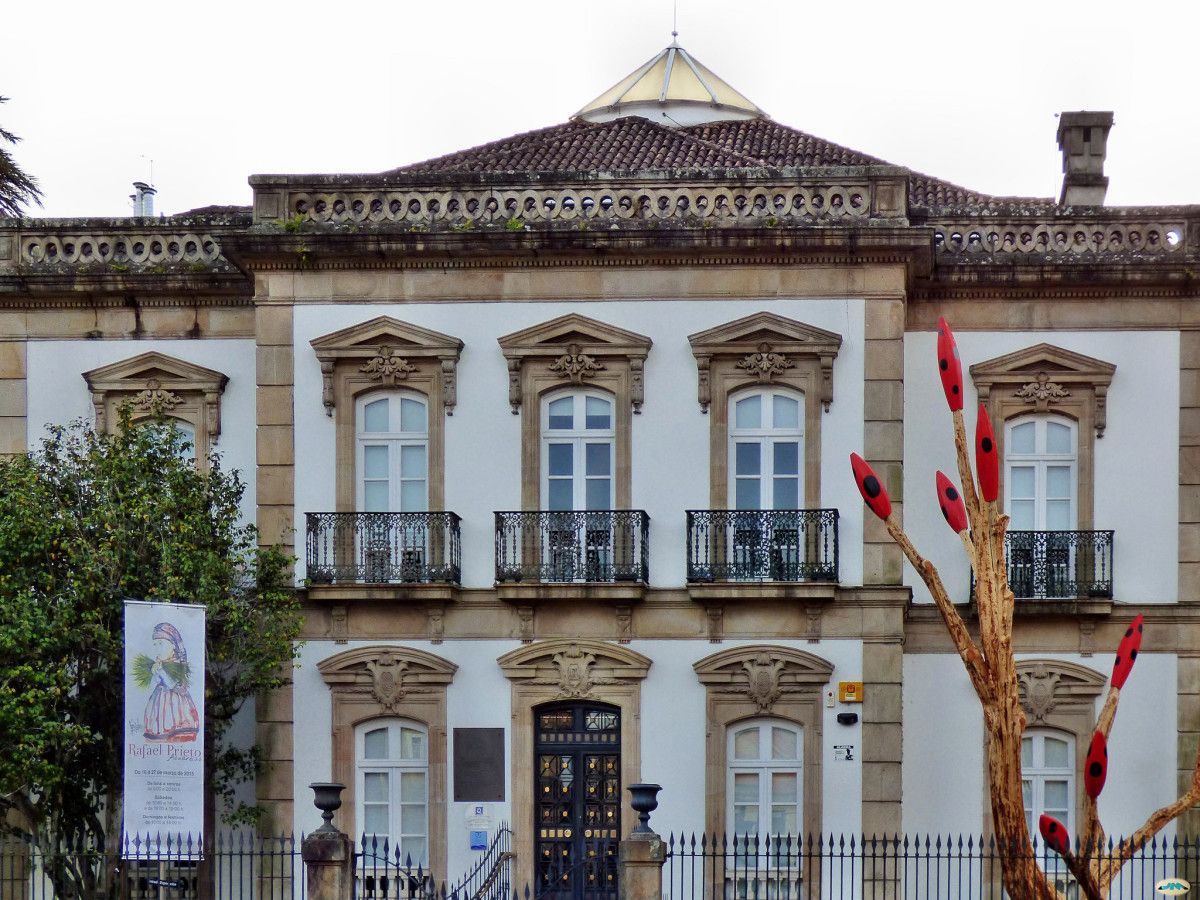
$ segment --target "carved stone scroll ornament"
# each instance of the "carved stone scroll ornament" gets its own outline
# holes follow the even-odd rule
[[[596,372],[603,371],[605,366],[587,354],[581,352],[581,347],[577,344],[569,344],[567,353],[560,356],[549,365],[549,371],[555,374],[565,375],[572,383],[580,384],[584,378],[593,376]]]
[[[792,368],[794,364],[785,354],[774,352],[769,343],[764,342],[757,345],[757,351],[746,356],[737,363],[737,367],[755,375],[759,383],[771,383],[777,375],[782,374],[787,368]]]
[[[163,388],[157,379],[149,379],[146,383],[146,388],[135,394],[131,400],[131,404],[136,411],[158,413],[170,410],[182,404],[183,400],[177,395],[171,391]]]
[[[1030,672],[1022,672],[1019,676],[1020,683],[1024,688],[1025,705],[1032,722],[1036,724],[1044,723],[1046,717],[1054,708],[1056,704],[1055,690],[1060,677],[1040,666]]]
[[[741,663],[747,675],[746,693],[762,713],[769,712],[782,693],[780,682],[780,676],[784,666],[783,661],[773,660],[765,653],[760,653],[752,660]]]
[[[411,373],[416,371],[416,367],[403,358],[395,355],[391,347],[387,345],[381,345],[377,355],[369,360],[361,367],[360,371],[390,386],[394,386],[397,380],[403,380]]]
[[[1027,383],[1014,391],[1014,397],[1039,406],[1044,409],[1049,402],[1067,399],[1071,396],[1070,392],[1059,384],[1050,380],[1047,372],[1040,372],[1037,376],[1035,381]]]
[[[410,692],[405,685],[405,678],[408,662],[393,656],[389,656],[367,662],[366,667],[372,676],[372,695],[385,709],[394,712],[396,704]]]

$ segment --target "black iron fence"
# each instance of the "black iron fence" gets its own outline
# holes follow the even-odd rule
[[[300,850],[302,839],[285,836],[268,839],[247,833],[219,834],[208,848],[172,837],[130,841],[124,853],[115,849],[71,848],[46,850],[19,838],[0,838],[0,897],[4,900],[91,900],[116,896],[120,900],[305,900],[305,882]]]
[[[884,838],[839,835],[758,837],[754,836],[691,835],[669,837],[662,886],[662,900],[839,900],[846,898],[912,900],[941,897],[956,900],[1002,900],[1001,859],[1010,852],[994,841],[977,836],[900,836]],[[1185,840],[1159,838],[1150,842],[1126,864],[1109,892],[1110,900],[1156,900],[1155,884],[1164,879],[1181,878],[1193,884],[1200,882],[1200,838]],[[1033,857],[1068,900],[1082,896],[1060,857],[1036,843],[1024,853]],[[1104,851],[1111,854],[1117,845],[1111,841]]]
[[[542,511],[496,512],[496,582],[647,582],[649,566],[648,539],[649,515],[641,510],[615,510],[611,511]]]
[[[439,582],[460,583],[461,555],[460,517],[452,512],[356,512],[352,513],[308,513],[306,531],[306,562],[308,578],[314,583],[418,583]]]
[[[687,510],[687,577],[690,582],[725,581],[766,581],[789,582],[838,580],[838,512],[835,508],[805,510]]]
[[[356,850],[354,865],[354,900],[508,900],[511,890],[511,831],[506,823],[500,825],[496,835],[470,870],[455,882],[438,881],[433,873],[420,860],[416,860],[399,845],[385,837],[364,834]]]

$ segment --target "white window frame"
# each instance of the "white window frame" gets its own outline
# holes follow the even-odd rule
[[[608,502],[603,511],[615,509],[616,475],[616,430],[617,398],[607,392],[595,390],[567,389],[550,393],[543,397],[541,403],[541,483],[540,487],[541,509],[550,510],[550,483],[552,479],[549,462],[551,444],[572,444],[572,511],[587,511],[587,490],[586,447],[590,444],[607,444],[609,449]],[[568,397],[573,399],[573,424],[582,422],[583,426],[570,429],[550,429],[550,407],[553,402]],[[609,427],[605,429],[586,429],[586,405],[588,397],[603,400],[609,407]]]
[[[778,805],[794,805],[794,818],[798,833],[802,830],[804,818],[803,776],[804,762],[804,739],[803,726],[779,718],[755,718],[730,724],[727,729],[727,821],[730,834],[734,833],[736,826],[735,808],[738,804],[735,795],[736,774],[757,774],[759,787],[758,808],[759,836],[776,835],[770,827],[772,808]],[[792,733],[796,740],[797,758],[788,760],[771,759],[772,731],[775,727]],[[771,785],[774,774],[794,774],[796,781],[796,798],[786,804],[774,802]],[[759,735],[759,757],[753,760],[737,759],[735,751],[735,742],[737,735],[756,728]]]
[[[370,392],[356,398],[355,435],[356,510],[365,511],[365,497],[366,473],[365,456],[367,446],[388,446],[388,469],[387,473],[389,500],[387,512],[428,512],[430,471],[429,446],[429,423],[430,407],[427,396],[411,391],[384,390]],[[386,432],[365,432],[366,406],[381,400],[387,400],[389,407],[389,430],[394,423],[398,426],[402,400],[419,402],[425,411],[425,429],[421,431],[390,430]],[[419,478],[407,477],[402,468],[403,448],[415,446],[422,448],[424,459],[424,474]],[[404,509],[402,484],[406,482],[419,481],[425,485],[420,509]]]
[[[376,848],[375,852],[383,854],[383,840],[387,839],[387,862],[405,865],[411,856],[411,866],[428,870],[430,857],[429,728],[416,720],[397,718],[375,718],[355,726],[355,818],[364,841]],[[388,830],[386,834],[367,831],[366,776],[383,773],[388,776]],[[365,736],[380,729],[387,729],[388,759],[365,758]],[[405,758],[400,756],[402,729],[413,729],[422,735],[423,757]],[[420,802],[402,801],[401,787],[404,775],[422,774],[423,791]],[[407,807],[421,807],[420,830],[403,831],[402,826],[406,821],[402,811]],[[421,841],[423,849],[416,853],[411,852],[414,839]]]
[[[737,492],[737,444],[755,443],[759,445],[760,472],[757,477],[759,484],[759,510],[778,510],[775,498],[774,445],[781,443],[794,443],[797,448],[796,497],[797,505],[786,509],[803,509],[805,505],[805,432],[806,398],[803,392],[783,387],[750,388],[731,393],[728,400],[728,501],[730,509],[738,509]],[[762,414],[759,428],[741,428],[737,426],[736,408],[738,403],[755,396],[759,397]],[[779,428],[774,426],[774,399],[777,395],[799,403],[796,427]],[[794,477],[789,472],[785,477]]]
[[[1078,423],[1071,418],[1057,415],[1035,414],[1010,419],[1005,426],[1005,483],[1007,487],[1006,506],[1011,516],[1013,499],[1012,493],[1015,480],[1013,476],[1013,468],[1033,468],[1035,480],[1034,493],[1034,521],[1032,529],[1023,529],[1013,526],[1014,530],[1065,531],[1075,530],[1078,526],[1078,489],[1079,441]],[[1047,472],[1050,467],[1069,467],[1068,483],[1071,489],[1069,528],[1051,529],[1047,526]],[[1050,422],[1070,429],[1072,453],[1050,453],[1045,449],[1048,426]],[[1014,453],[1013,431],[1019,426],[1032,423],[1035,427],[1035,448],[1033,453]]]
[[[1063,821],[1062,810],[1058,808],[1048,811],[1066,825],[1068,835],[1073,839],[1076,833],[1075,805],[1076,787],[1076,736],[1068,732],[1050,728],[1028,728],[1023,735],[1022,754],[1024,758],[1024,740],[1032,741],[1032,765],[1022,765],[1022,783],[1029,782],[1031,786],[1031,806],[1027,808],[1027,820],[1032,819],[1031,834],[1037,834],[1039,817],[1047,811],[1045,803],[1045,787],[1048,781],[1066,781],[1066,820]],[[1045,765],[1045,741],[1048,737],[1066,744],[1067,766],[1053,767]],[[1052,851],[1048,855],[1058,858]]]

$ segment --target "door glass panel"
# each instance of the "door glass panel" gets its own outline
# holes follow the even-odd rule
[[[734,833],[744,835],[758,833],[759,828],[757,804],[751,805],[734,804]]]
[[[364,803],[364,833],[375,835],[388,835],[388,810],[387,805]]]
[[[549,482],[548,499],[550,511],[565,511],[573,509],[573,489],[572,482],[568,479],[556,479]]]
[[[1044,793],[1046,812],[1057,817],[1065,820],[1068,806],[1068,799],[1067,780],[1045,780],[1044,785]]]
[[[1011,512],[1010,531],[1028,531],[1034,529],[1034,501],[1030,500],[1010,502]]]
[[[760,493],[760,482],[756,479],[738,478],[736,482],[735,491],[735,508],[741,510],[755,510],[761,507]]]
[[[735,427],[740,428],[761,428],[761,396],[755,395],[735,402]]]
[[[1031,454],[1035,452],[1035,422],[1025,422],[1011,429],[1009,453]]]
[[[425,447],[421,445],[415,446],[401,446],[401,468],[402,476],[406,478],[424,478],[426,474],[426,458]]]
[[[738,759],[759,759],[759,732],[757,727],[743,730],[735,734],[734,743],[734,756]]]
[[[369,478],[388,478],[388,446],[376,446],[367,446],[363,448],[364,458],[364,477]]]
[[[1072,530],[1075,523],[1071,520],[1070,507],[1070,501],[1061,500],[1047,502],[1046,519],[1046,526],[1048,530]]]
[[[796,803],[798,799],[798,779],[796,773],[792,772],[781,773],[776,772],[771,774],[772,784],[772,802],[777,804],[784,803]]]
[[[389,486],[386,481],[369,481],[364,484],[364,512],[388,512],[390,505],[390,495]]]
[[[585,416],[587,429],[611,429],[611,403],[605,399],[588,396],[585,400]]]
[[[549,429],[573,429],[573,411],[574,397],[563,397],[552,401],[549,405]]]
[[[369,773],[364,773],[364,800],[368,802],[386,802],[388,798],[388,775],[384,773]]]
[[[409,867],[425,864],[425,839],[421,837],[406,837],[401,838],[400,845],[401,856]],[[420,830],[424,830],[423,824]]]
[[[777,728],[772,728],[772,759],[797,760],[797,737],[796,733],[787,729]]]
[[[736,443],[735,448],[735,475],[759,475],[761,470],[761,446],[757,443]]]
[[[1033,766],[1033,745],[1032,738],[1026,737],[1022,738],[1021,749],[1021,767],[1026,768]]]
[[[1053,738],[1047,737],[1044,741],[1044,766],[1054,768],[1066,768],[1070,765],[1068,755],[1069,746],[1067,742]]]
[[[427,502],[426,482],[422,479],[417,480],[405,480],[401,482],[401,512],[426,512]]]
[[[426,420],[426,408],[424,403],[406,398],[401,398],[401,432],[425,432],[427,427]]]
[[[611,446],[607,443],[589,443],[585,445],[586,466],[585,471],[588,476],[602,476],[611,474]]]
[[[1070,498],[1072,493],[1071,488],[1071,468],[1064,466],[1051,466],[1046,469],[1047,479],[1047,498]]]
[[[1012,498],[1033,498],[1035,494],[1035,468],[1026,466],[1015,466],[1010,469],[1010,494]]]
[[[776,510],[799,509],[798,484],[798,479],[793,477],[783,478],[776,477],[774,481],[774,501],[773,506]]]
[[[611,493],[611,480],[607,478],[588,478],[586,482],[586,509],[596,511],[609,510],[611,505],[610,499]]]
[[[424,733],[415,729],[401,728],[401,758],[407,760],[424,760],[426,756],[426,742]]]
[[[366,404],[363,408],[363,422],[362,431],[367,432],[387,432],[389,428],[389,401],[384,398]]]
[[[734,773],[734,803],[756,803],[759,798],[759,776],[755,773]]]
[[[800,405],[797,400],[792,398],[776,395],[773,399],[773,428],[799,428],[799,409]]]
[[[425,806],[421,804],[413,804],[403,803],[400,808],[401,818],[401,831],[407,834],[422,833],[425,829]]]
[[[799,451],[798,444],[793,442],[777,442],[773,445],[774,455],[774,474],[779,475],[799,475],[798,467]]]
[[[364,736],[364,759],[388,759],[388,734],[387,729],[382,728],[367,732]]]
[[[569,444],[548,444],[549,476],[569,476],[573,474],[573,446]]]
[[[796,804],[786,804],[782,805],[772,805],[771,833],[777,835],[790,835],[796,833],[797,809]]]
[[[1073,452],[1072,441],[1072,429],[1065,425],[1053,422],[1048,422],[1046,435],[1047,445],[1047,451],[1051,453],[1061,453],[1065,454]]]

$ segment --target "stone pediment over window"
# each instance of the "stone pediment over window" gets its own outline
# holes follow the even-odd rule
[[[311,344],[320,363],[323,379],[322,401],[328,415],[332,416],[336,407],[349,398],[343,395],[345,388],[352,394],[377,386],[392,387],[412,386],[431,396],[434,392],[426,386],[435,381],[440,389],[440,402],[446,414],[451,416],[456,403],[456,369],[463,345],[461,339],[385,316],[381,316],[312,340]]]
[[[712,382],[714,362],[724,363],[734,376],[747,383],[788,383],[807,368],[814,368],[816,395],[827,411],[833,397],[832,369],[842,341],[841,335],[768,312],[761,312],[688,336],[698,367],[698,397],[702,410],[707,412],[712,401]]]
[[[980,398],[1000,420],[1025,412],[1056,412],[1066,414],[1091,427],[1099,438],[1106,428],[1106,396],[1115,372],[1116,365],[1046,343],[1041,344],[972,365],[970,373]]]
[[[753,645],[729,649],[707,656],[694,664],[698,679],[712,692],[743,697],[754,703],[759,712],[769,712],[781,698],[791,695],[819,691],[831,678],[833,667],[829,662],[812,654],[786,647],[766,645]]]
[[[538,394],[549,384],[600,384],[618,394],[626,392],[634,413],[640,412],[644,399],[643,366],[653,342],[648,337],[577,314],[569,314],[499,338],[500,347],[508,363],[509,379],[509,400],[513,413],[517,414],[531,391]]]
[[[1019,660],[1016,665],[1021,703],[1031,724],[1053,724],[1055,715],[1073,714],[1093,715],[1095,701],[1105,688],[1107,677],[1087,667],[1066,661],[1042,659]]]
[[[544,686],[553,690],[558,699],[586,699],[602,695],[606,687],[641,682],[647,675],[652,661],[647,657],[620,645],[588,640],[554,640],[524,646],[497,658],[504,675],[515,683]]]
[[[458,667],[453,663],[439,656],[413,648],[380,645],[355,649],[338,654],[319,663],[317,667],[323,679],[335,693],[364,695],[372,697],[385,710],[394,712],[398,703],[409,695],[441,692],[451,682]]]
[[[115,425],[117,410],[122,404],[129,404],[134,419],[148,415],[161,415],[189,422],[195,428],[198,458],[204,458],[221,431],[221,398],[229,378],[222,373],[157,352],[147,352],[123,361],[103,366],[83,373],[95,410],[97,431],[107,432]]]

